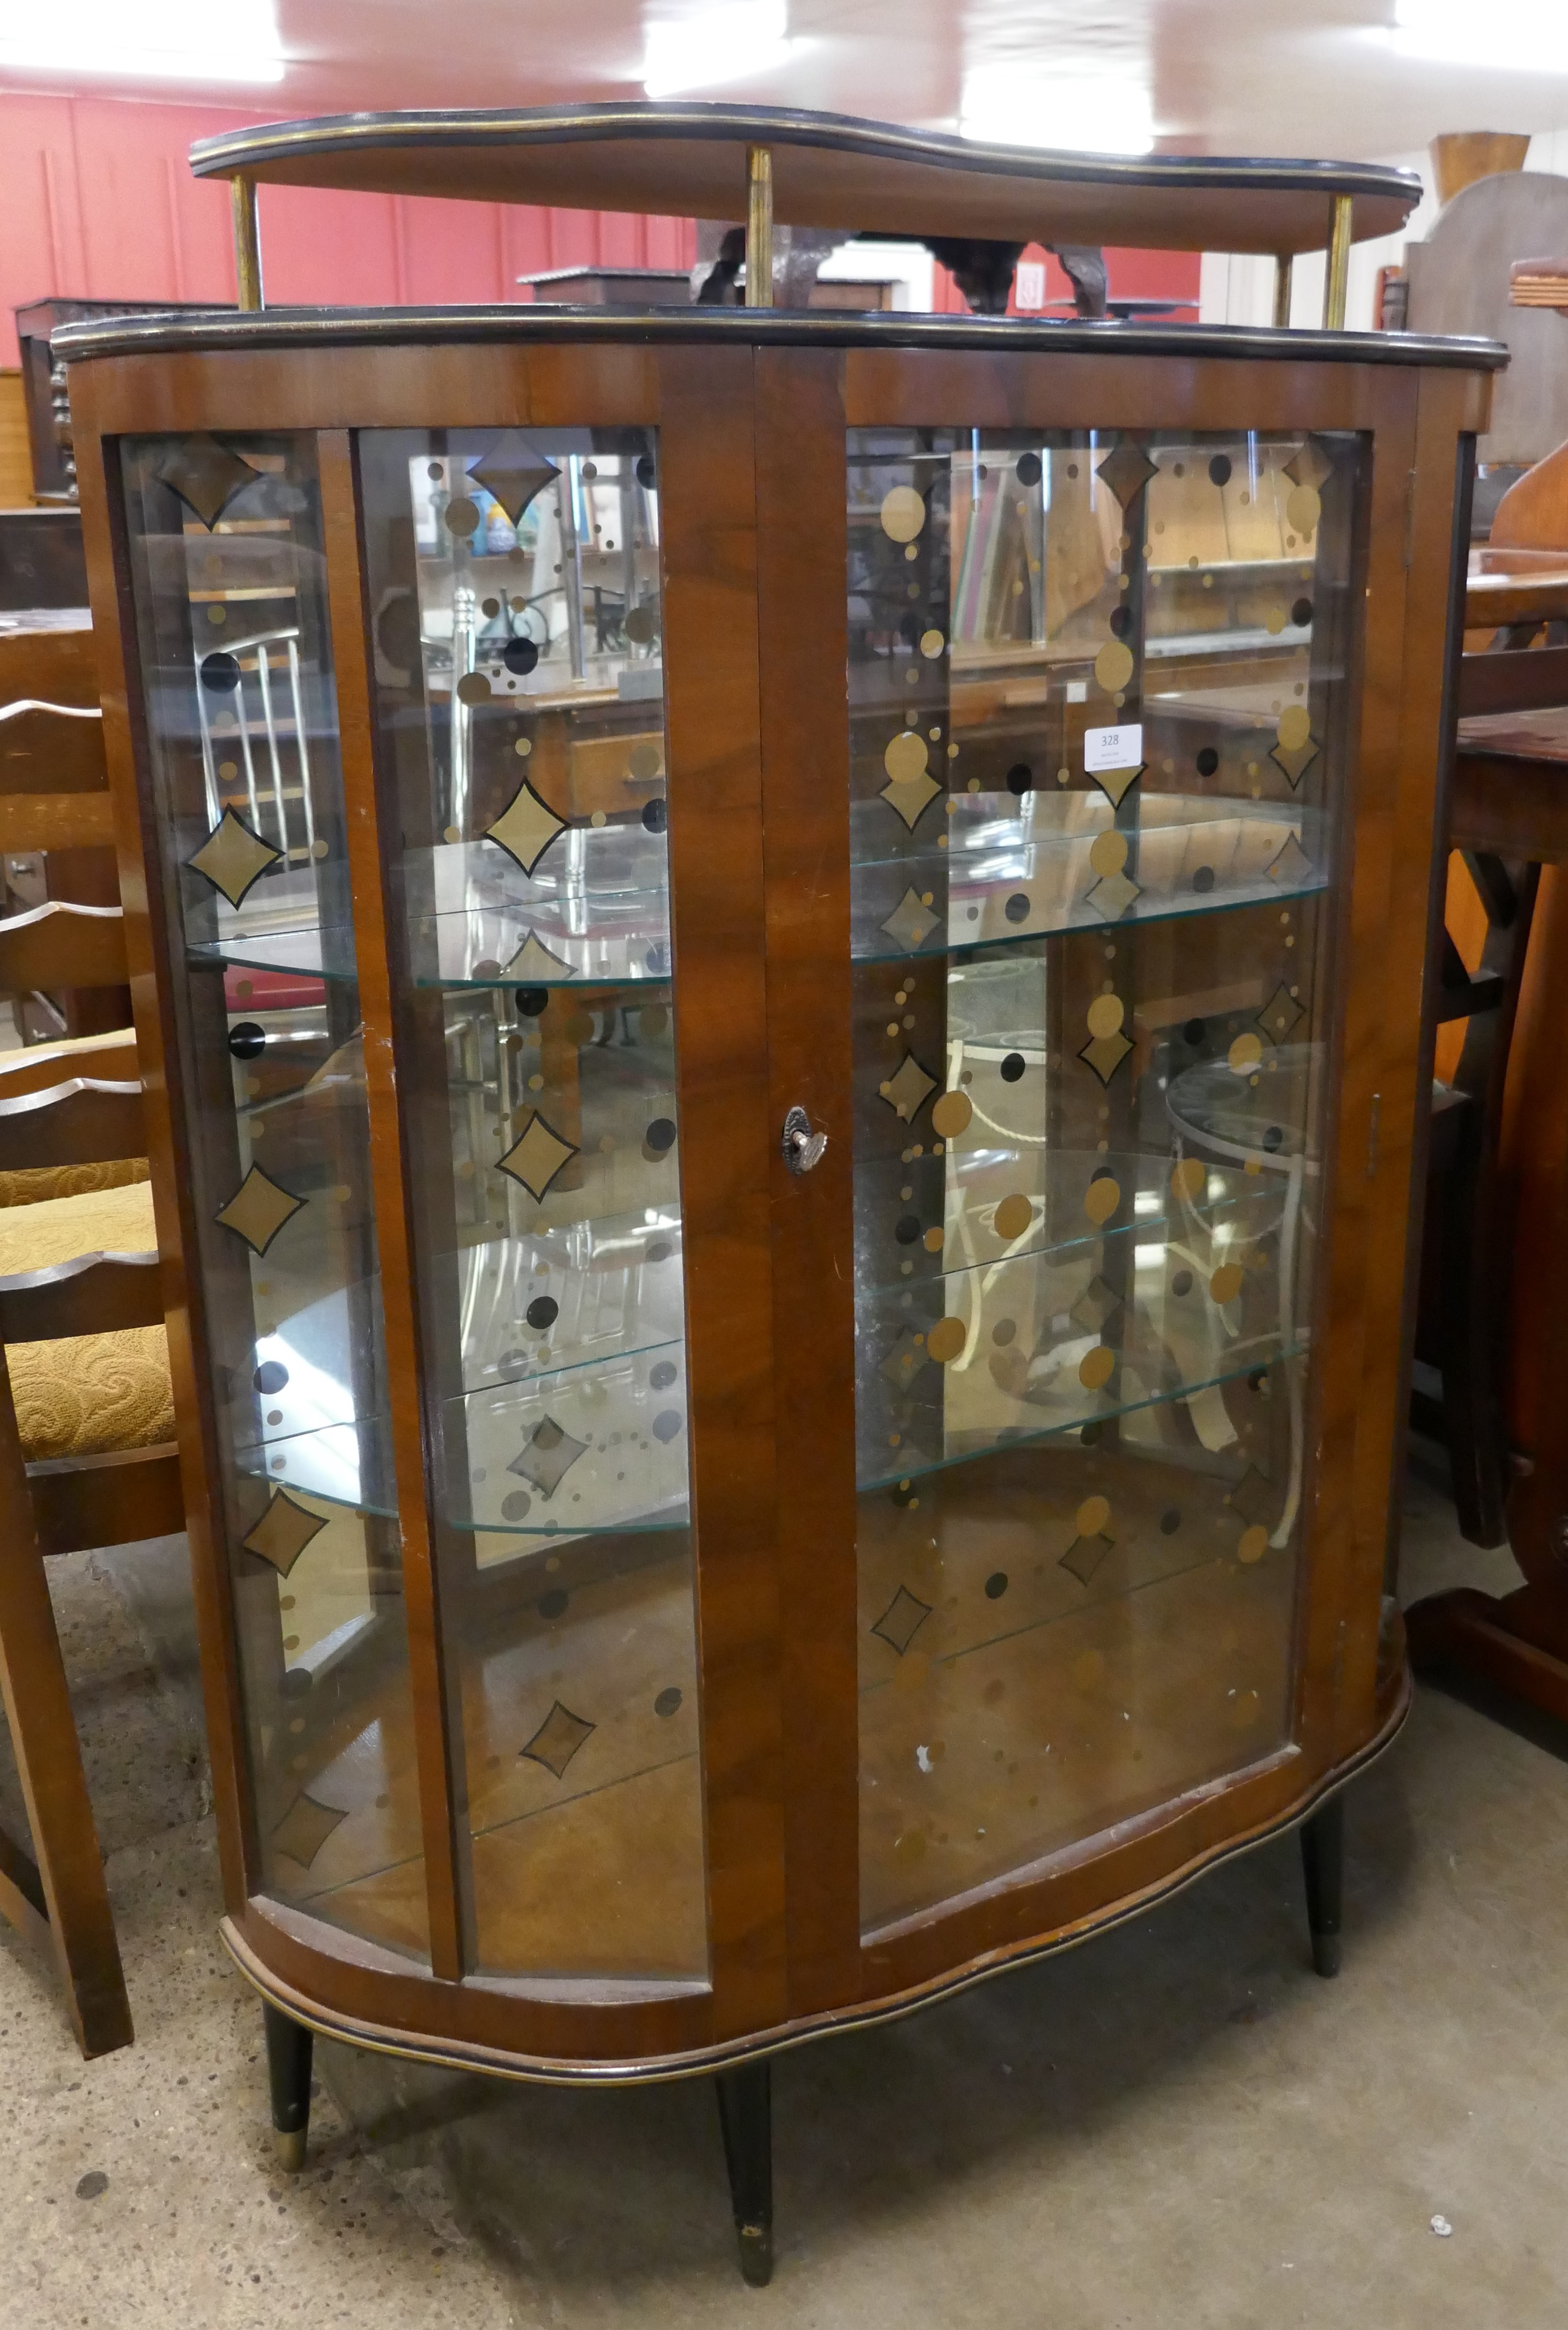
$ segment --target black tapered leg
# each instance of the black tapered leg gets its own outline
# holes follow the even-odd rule
[[[1341,1960],[1341,1923],[1344,1843],[1344,1797],[1337,1795],[1307,1820],[1300,1832],[1307,1907],[1315,1971],[1328,1979],[1339,1974]]]
[[[313,2032],[266,2002],[263,2007],[272,2120],[279,2159],[284,2170],[295,2174],[304,2165],[309,2117],[313,2046]]]
[[[751,2287],[764,2287],[770,2281],[773,2265],[770,2102],[770,2064],[765,2060],[716,2074],[718,2105],[743,2278]]]

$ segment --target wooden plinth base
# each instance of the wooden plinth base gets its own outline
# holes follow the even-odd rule
[[[1453,1589],[1414,1605],[1404,1614],[1410,1654],[1416,1670],[1453,1669],[1501,1689],[1555,1719],[1568,1722],[1568,1580],[1563,1586],[1532,1584],[1502,1599],[1469,1588]]]

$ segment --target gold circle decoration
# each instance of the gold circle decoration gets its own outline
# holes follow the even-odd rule
[[[1286,626],[1287,611],[1283,606],[1278,603],[1271,603],[1267,609],[1265,615],[1265,629],[1270,636],[1279,636]]]
[[[1205,1195],[1208,1170],[1203,1161],[1195,1158],[1187,1158],[1179,1161],[1174,1169],[1171,1179],[1173,1191],[1177,1198],[1195,1203]]]
[[[1123,641],[1113,638],[1100,649],[1093,667],[1097,682],[1105,692],[1113,695],[1125,688],[1132,677],[1135,666],[1132,653]]]
[[[516,738],[513,748],[515,755],[525,759],[531,755],[533,748],[531,740],[524,736]]]
[[[1252,1525],[1245,1530],[1237,1546],[1238,1558],[1245,1565],[1254,1564],[1262,1558],[1268,1544],[1268,1532],[1262,1525]]]
[[[1101,994],[1095,997],[1090,1004],[1087,1015],[1087,1022],[1091,1037],[1101,1039],[1115,1036],[1122,1030],[1125,1015],[1125,1006],[1121,999],[1114,994]]]
[[[1317,490],[1309,486],[1297,486],[1289,495],[1286,505],[1287,524],[1300,536],[1308,536],[1315,533],[1320,519],[1321,503]]]
[[[1091,1182],[1084,1202],[1084,1210],[1089,1218],[1098,1225],[1103,1224],[1115,1212],[1120,1202],[1119,1186],[1112,1176],[1105,1173]]]
[[[920,649],[922,656],[929,659],[939,658],[943,652],[946,643],[943,633],[938,629],[930,627],[922,633],[920,642]]]
[[[927,1338],[927,1352],[931,1359],[944,1365],[958,1358],[963,1350],[966,1340],[966,1330],[962,1321],[956,1317],[949,1316],[939,1321],[930,1330]]]
[[[1031,1227],[1034,1217],[1034,1208],[1028,1197],[1020,1193],[1013,1193],[1003,1198],[997,1206],[994,1216],[994,1227],[997,1236],[1010,1243],[1025,1235]]]
[[[893,487],[885,496],[881,505],[880,518],[883,533],[895,543],[912,545],[923,528],[926,517],[926,507],[921,495],[911,486]]]
[[[628,756],[628,768],[630,775],[638,781],[648,781],[657,777],[663,769],[664,756],[660,747],[653,743],[644,742],[633,746]]]
[[[1126,837],[1112,827],[1100,832],[1091,844],[1089,854],[1091,868],[1100,877],[1110,877],[1121,872],[1128,856],[1128,844]]]
[[[1229,1066],[1234,1074],[1248,1075],[1257,1067],[1261,1056],[1261,1041],[1257,1034],[1248,1031],[1237,1036],[1231,1044],[1227,1056]]]
[[[1227,1263],[1217,1268],[1211,1276],[1209,1286],[1210,1294],[1214,1302],[1222,1306],[1234,1300],[1241,1293],[1243,1281],[1243,1274],[1241,1266],[1233,1263]]]
[[[481,514],[478,506],[469,497],[460,497],[450,501],[445,514],[445,521],[449,530],[462,539],[470,536],[479,528]]]
[[[926,1250],[933,1254],[942,1252],[945,1242],[945,1232],[940,1227],[932,1227],[924,1234],[923,1244]]]
[[[1285,751],[1298,751],[1308,743],[1310,735],[1310,722],[1307,708],[1299,703],[1287,706],[1280,715],[1277,726],[1278,742]]]
[[[968,1129],[973,1115],[972,1104],[967,1094],[958,1090],[942,1094],[932,1107],[931,1121],[934,1131],[942,1139],[950,1141],[959,1136]]]
[[[1114,1353],[1106,1345],[1097,1345],[1086,1354],[1079,1368],[1080,1381],[1086,1389],[1100,1390],[1108,1383],[1114,1368]]]
[[[905,730],[894,736],[884,750],[883,763],[889,778],[895,782],[910,782],[921,777],[927,770],[929,756],[926,742],[914,730]]]
[[[489,678],[481,672],[471,672],[463,676],[458,683],[457,693],[458,699],[467,706],[473,706],[491,701],[493,692]]]
[[[1090,1538],[1101,1534],[1109,1525],[1110,1511],[1110,1502],[1103,1495],[1092,1495],[1082,1501],[1077,1509],[1075,1520],[1080,1537]]]

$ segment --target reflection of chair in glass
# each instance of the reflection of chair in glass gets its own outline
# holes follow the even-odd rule
[[[199,658],[195,691],[209,817],[215,827],[241,783],[251,830],[298,863],[311,858],[316,841],[307,715],[302,682],[298,625],[206,647]],[[214,703],[221,703],[231,722],[215,738]],[[299,805],[294,822],[298,837],[291,841],[289,806]],[[220,743],[225,755],[237,750],[239,762],[218,758]],[[267,834],[263,803],[270,813],[272,833]]]

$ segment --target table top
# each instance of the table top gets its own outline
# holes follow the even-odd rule
[[[1461,753],[1568,763],[1568,706],[1541,710],[1481,715],[1462,719],[1459,725],[1459,743]]]
[[[199,141],[190,151],[197,176],[247,175],[259,182],[727,219],[744,214],[748,147],[765,145],[772,156],[773,213],[779,223],[921,238],[931,235],[1295,255],[1327,245],[1333,197],[1352,196],[1355,240],[1397,232],[1422,195],[1417,176],[1391,167],[1326,161],[1171,156],[1087,156],[997,146],[883,122],[801,110],[697,102],[623,102],[569,107],[365,113],[269,124]]]
[[[1514,571],[1471,573],[1466,584],[1466,629],[1497,628],[1531,621],[1568,620],[1568,554],[1535,554],[1541,563]]]

